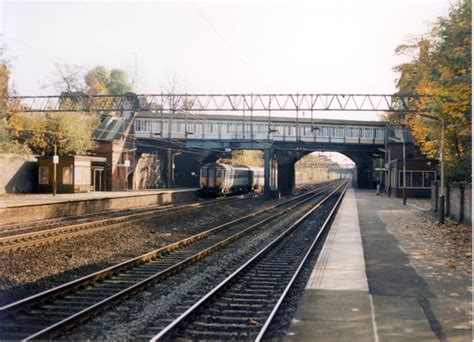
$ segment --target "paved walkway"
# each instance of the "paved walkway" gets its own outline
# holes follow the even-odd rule
[[[425,235],[426,230],[419,228],[421,224],[429,224],[422,211],[409,206],[403,206],[398,199],[375,196],[374,191],[362,191],[349,189],[345,196],[321,254],[310,278],[286,337],[288,341],[471,341],[471,272],[458,260],[459,268],[453,268],[446,259],[455,260],[465,257],[451,254],[442,246],[437,245]]]
[[[92,200],[112,198],[129,197],[162,193],[167,192],[178,192],[195,191],[199,189],[167,189],[151,190],[129,191],[99,192],[77,193],[58,194],[54,196],[51,194],[8,194],[0,196],[0,208],[14,207],[19,206],[35,205],[51,203],[56,203],[76,201]]]

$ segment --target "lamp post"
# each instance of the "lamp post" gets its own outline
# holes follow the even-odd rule
[[[56,196],[57,190],[57,165],[59,161],[59,158],[57,154],[57,144],[55,141],[54,146],[53,165],[53,196]]]
[[[430,120],[435,121],[441,121],[441,131],[440,154],[440,158],[439,156],[440,164],[440,189],[438,202],[439,214],[439,223],[444,225],[445,207],[445,198],[444,191],[445,185],[444,166],[444,162],[445,128],[445,123],[444,118],[431,115],[423,114],[417,114],[417,116]]]
[[[402,191],[403,201],[403,205],[406,205],[406,159],[406,151],[405,138],[403,135],[403,139],[398,138],[390,137],[387,139],[397,142],[402,142],[403,144],[403,186]]]
[[[53,186],[52,193],[53,191],[53,196],[56,196],[57,192],[57,166],[59,162],[58,150],[57,147],[58,143],[61,143],[67,140],[66,138],[62,138],[62,139],[57,138],[54,144],[53,167]]]

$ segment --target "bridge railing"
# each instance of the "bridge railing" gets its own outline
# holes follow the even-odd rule
[[[385,134],[385,127],[383,123],[371,124],[365,123],[355,124],[349,121],[345,123],[297,122],[289,118],[285,121],[281,120],[273,121],[254,119],[245,121],[236,119],[197,119],[175,118],[170,116],[166,118],[139,118],[135,119],[134,133],[137,138],[205,140],[266,140],[296,142],[296,141],[309,142],[341,143],[358,144],[384,144]]]

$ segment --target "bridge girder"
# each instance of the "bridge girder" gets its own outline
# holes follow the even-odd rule
[[[26,96],[10,97],[0,103],[0,110],[6,110],[13,109],[24,112],[46,112],[121,111],[151,111],[168,110],[172,112],[189,112],[193,113],[216,112],[229,112],[240,111],[259,112],[338,111],[348,111],[377,112],[386,111],[403,113],[416,111],[413,107],[426,97],[432,97],[431,95],[417,94],[344,94],[340,93],[324,94],[320,93],[288,94],[140,94],[128,93],[121,95],[89,95],[82,93],[65,93],[54,96]]]

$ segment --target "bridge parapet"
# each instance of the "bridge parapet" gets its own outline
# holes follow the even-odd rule
[[[326,120],[317,119],[278,117],[267,117],[257,116],[249,117],[233,115],[190,115],[174,113],[149,114],[151,113],[137,115],[134,130],[136,138],[161,138],[190,140],[249,141],[307,142],[319,143],[356,144],[384,145],[386,132],[386,123],[374,121]]]

